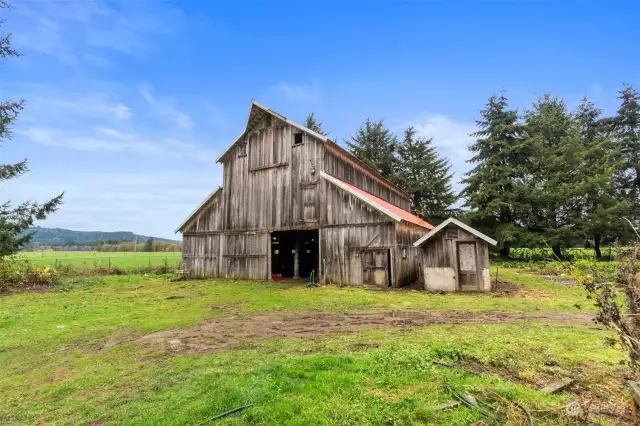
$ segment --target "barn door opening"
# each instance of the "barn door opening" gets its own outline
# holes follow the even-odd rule
[[[391,265],[390,254],[390,249],[363,249],[361,252],[361,259],[363,271],[363,280],[364,284],[375,285],[381,287],[392,287],[390,265]]]
[[[318,230],[302,230],[298,231],[279,231],[271,233],[271,255],[272,275],[278,274],[285,278],[308,278],[313,271],[317,277],[319,248]]]
[[[478,290],[477,254],[477,251],[475,242],[456,242],[458,266],[458,282],[459,290],[464,291],[473,291]]]

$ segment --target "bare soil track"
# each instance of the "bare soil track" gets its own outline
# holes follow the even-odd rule
[[[301,338],[312,339],[331,334],[356,332],[361,330],[397,327],[408,327],[453,324],[486,324],[525,321],[577,323],[589,323],[594,316],[587,314],[574,314],[555,312],[474,312],[450,310],[434,311],[404,310],[352,313],[330,313],[317,311],[295,312],[269,312],[250,315],[236,315],[209,319],[195,326],[165,330],[140,337],[140,342],[179,353],[203,353],[247,346],[258,340],[277,338]]]

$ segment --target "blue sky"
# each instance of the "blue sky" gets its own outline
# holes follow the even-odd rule
[[[27,199],[42,200],[66,190],[65,206],[40,225],[85,230],[125,230],[171,238],[175,228],[221,180],[221,167],[214,160],[241,131],[252,97],[293,120],[301,122],[309,111],[314,111],[332,137],[348,138],[365,118],[382,118],[398,133],[407,125],[415,125],[422,135],[433,137],[441,153],[450,158],[457,178],[469,167],[465,162],[476,117],[491,93],[506,89],[513,106],[524,109],[543,91],[559,95],[572,107],[585,95],[610,114],[617,107],[616,92],[624,81],[640,86],[640,33],[636,29],[640,6],[632,2],[524,2],[334,1],[260,2],[238,1],[14,1],[15,10],[5,13],[5,30],[13,32],[14,44],[25,56],[0,63],[0,99],[24,98],[28,105],[14,129],[14,138],[0,149],[0,162],[12,162],[29,157],[31,172],[0,187],[0,198],[16,201]]]

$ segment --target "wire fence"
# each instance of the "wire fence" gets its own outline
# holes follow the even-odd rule
[[[43,267],[49,266],[58,269],[64,268],[83,269],[98,269],[103,268],[108,269],[117,268],[125,270],[140,270],[160,267],[177,269],[181,269],[182,263],[181,257],[177,256],[144,256],[137,255],[133,256],[110,256],[88,257],[70,257],[60,256],[32,257],[28,259],[34,264]]]

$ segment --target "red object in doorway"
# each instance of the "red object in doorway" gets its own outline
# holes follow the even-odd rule
[[[272,280],[277,281],[282,280],[282,274],[272,274]]]

